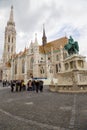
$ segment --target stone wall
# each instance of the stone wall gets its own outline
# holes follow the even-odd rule
[[[87,85],[87,71],[80,71],[78,74],[78,85]]]
[[[54,92],[54,91],[59,92],[87,92],[87,71],[83,71],[82,69],[82,71],[74,70],[73,71],[65,73],[59,73],[58,76],[58,83],[53,85],[51,85],[49,86],[50,90]]]
[[[58,85],[72,85],[73,84],[72,79],[72,72],[69,72],[65,73],[59,73],[58,76]]]

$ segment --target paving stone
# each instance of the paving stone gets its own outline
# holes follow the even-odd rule
[[[51,92],[49,91],[47,86],[44,86],[44,90],[41,94],[40,92],[38,93],[30,91],[31,92],[26,91],[22,92],[17,92],[11,93],[10,88],[11,87],[2,88],[2,86],[0,86],[1,90],[0,88],[0,130],[87,130],[87,94],[71,94],[57,93]]]

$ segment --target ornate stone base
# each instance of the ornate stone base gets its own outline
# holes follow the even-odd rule
[[[87,92],[87,71],[79,70],[81,71],[77,70],[72,70],[74,71],[62,73],[58,74],[58,83],[57,84],[53,84],[49,85],[49,87],[50,91],[55,92],[72,92],[70,93],[75,92]]]
[[[78,85],[76,90],[75,88],[74,90],[73,86],[61,86],[49,85],[49,87],[50,91],[54,92],[58,92],[69,93],[87,93],[87,85],[84,86],[83,84],[83,86],[81,85],[82,86]]]

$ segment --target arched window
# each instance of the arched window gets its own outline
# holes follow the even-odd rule
[[[56,74],[58,71],[58,64],[56,64]]]
[[[13,36],[12,38],[12,44],[13,42]]]
[[[33,69],[33,63],[34,61],[33,56],[30,60],[30,69]]]
[[[57,54],[56,56],[56,61],[60,60],[59,59],[59,56]]]
[[[10,42],[10,36],[8,36],[8,42]]]
[[[15,63],[15,74],[17,74],[17,63]]]
[[[25,73],[25,62],[26,61],[22,60],[22,73]]]

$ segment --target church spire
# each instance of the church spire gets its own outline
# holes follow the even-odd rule
[[[38,45],[37,34],[36,32],[35,35],[35,45]]]
[[[35,43],[37,43],[37,33],[35,33]]]
[[[45,36],[45,25],[43,23],[43,36]]]
[[[45,27],[43,23],[43,33],[42,42],[44,46],[47,42],[47,38],[45,32]]]
[[[13,6],[11,6],[11,8],[9,20],[7,24],[10,25],[10,24],[15,25],[14,21],[13,12]]]
[[[11,10],[9,20],[11,22],[15,21],[13,19],[13,6],[11,6]]]
[[[13,54],[15,54],[16,50],[16,34],[15,23],[13,17],[13,6],[11,6],[10,16],[8,22],[7,21],[7,26],[5,28],[5,33],[4,46],[3,59],[4,62],[6,62],[10,59]]]

